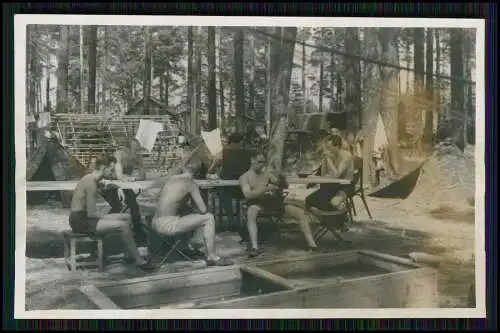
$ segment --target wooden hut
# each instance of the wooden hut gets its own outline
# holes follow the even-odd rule
[[[147,110],[144,109],[145,98],[143,97],[139,99],[132,103],[132,104],[127,111],[126,115],[149,115],[153,116],[164,115],[169,115],[173,117],[177,116],[173,112],[169,111],[167,106],[155,97],[149,96],[149,105]]]

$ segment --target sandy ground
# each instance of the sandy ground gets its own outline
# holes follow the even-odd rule
[[[426,175],[418,183],[415,192],[407,200],[366,198],[373,218],[369,219],[361,201],[356,197],[355,202],[358,214],[350,231],[342,236],[351,241],[354,248],[372,250],[405,257],[411,252],[423,252],[440,256],[439,277],[440,307],[467,307],[469,287],[474,281],[474,215],[472,209],[453,210],[444,206],[436,208],[435,201],[439,199],[438,189],[433,182],[435,178],[446,179],[439,174],[447,174],[451,171],[431,171],[438,163],[431,163]],[[63,243],[61,231],[68,229],[68,210],[61,207],[60,203],[48,201],[45,205],[28,208],[26,256],[26,310],[59,309],[88,309],[94,307],[78,289],[81,285],[101,281],[117,280],[146,275],[131,265],[126,265],[120,260],[121,250],[118,240],[111,237],[105,241],[105,252],[110,255],[110,261],[103,273],[92,270],[71,272],[66,268],[63,258]],[[304,254],[302,237],[297,228],[287,228],[282,231],[283,238],[276,244],[263,246],[265,256],[282,257],[291,257]],[[238,243],[239,237],[234,233],[224,232],[217,235],[218,254],[231,258],[237,262],[248,260],[244,258],[245,247]],[[202,260],[191,264],[173,259],[174,262],[168,262],[159,271],[151,274],[197,269],[206,266]],[[329,235],[321,240],[321,245],[336,251],[348,248]],[[300,201],[311,191],[297,188],[292,190],[290,197]],[[474,174],[472,170],[457,168],[460,177],[467,173]],[[446,185],[446,192],[440,196],[449,195],[451,186]],[[428,203],[427,194],[432,192],[433,202]],[[108,208],[103,201],[100,206],[104,213]],[[465,196],[469,195],[468,190],[461,187],[459,193],[466,192]],[[140,252],[146,252],[145,247],[140,247]],[[413,161],[413,165],[418,165],[419,161]]]
[[[425,252],[441,256],[439,289],[441,294],[440,299],[440,307],[466,307],[468,288],[474,280],[474,222],[473,218],[453,221],[418,215],[403,209],[397,200],[371,199],[367,202],[374,218],[369,220],[360,200],[356,202],[358,213],[354,227],[343,236],[352,241],[355,248],[373,250],[405,257],[410,252]],[[108,264],[104,273],[91,270],[68,272],[63,260],[63,244],[60,232],[67,228],[67,210],[62,208],[56,203],[28,209],[26,275],[26,309],[87,309],[93,307],[78,290],[79,286],[91,282],[115,280],[146,275],[133,266],[122,263],[119,254],[111,257],[113,261]],[[274,246],[267,245],[264,249],[266,253],[278,256],[292,256],[304,252],[300,248],[303,242],[300,234],[293,228],[287,229],[282,241]],[[244,247],[238,243],[239,237],[233,233],[226,232],[218,235],[217,241],[219,253],[236,261],[243,261]],[[195,269],[204,267],[204,262],[200,261],[192,264],[181,261],[164,265],[161,270],[153,274]],[[328,236],[322,240],[321,245],[337,250],[348,249]],[[115,242],[105,249],[110,253],[119,253]],[[105,247],[112,242],[107,240]],[[141,252],[147,250],[142,247]]]

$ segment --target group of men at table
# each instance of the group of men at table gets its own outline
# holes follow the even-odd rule
[[[189,161],[178,174],[169,176],[160,191],[155,213],[149,226],[161,235],[174,236],[191,232],[202,236],[205,252],[191,246],[192,251],[203,256],[208,266],[219,266],[232,265],[231,261],[217,255],[215,240],[215,217],[208,210],[195,179],[206,177],[205,170],[211,178],[217,172],[222,179],[239,178],[240,188],[234,189],[228,188],[219,190],[220,204],[230,220],[233,216],[232,199],[240,194],[247,203],[247,212],[246,233],[239,233],[248,244],[248,257],[255,257],[261,253],[258,242],[258,217],[261,212],[269,212],[285,221],[297,221],[306,240],[309,251],[320,251],[312,234],[311,227],[311,219],[306,210],[293,204],[286,202],[283,192],[288,186],[284,175],[272,174],[266,170],[266,156],[258,150],[245,148],[242,142],[243,137],[238,134],[231,134],[223,153],[230,151],[246,151],[249,160],[247,164],[242,162],[234,164],[244,166],[246,170],[235,168],[221,168],[223,159],[229,158],[230,154],[217,156],[208,168],[203,168],[203,163],[198,160]],[[80,180],[73,192],[69,222],[73,231],[79,233],[120,233],[126,252],[126,260],[135,264],[145,271],[151,271],[157,268],[151,261],[141,256],[138,250],[134,236],[142,232],[142,220],[134,191],[113,186],[111,179],[126,181],[136,181],[145,179],[140,143],[134,139],[111,155],[102,155],[96,159],[94,169]],[[341,147],[341,138],[332,135],[329,142],[331,155],[323,156],[328,170],[327,174],[333,178],[352,178],[352,155]],[[328,197],[321,188],[307,197],[305,205],[325,210],[345,209],[345,193],[341,187],[331,190],[336,184],[329,184]],[[114,207],[109,213],[99,217],[97,210],[97,201],[100,194]],[[130,208],[130,214],[122,212],[117,200]],[[139,172],[137,177],[131,176],[135,168]]]

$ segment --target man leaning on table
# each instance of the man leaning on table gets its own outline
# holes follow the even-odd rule
[[[133,138],[113,154],[116,160],[116,164],[113,172],[106,175],[105,179],[114,179],[128,182],[145,180],[146,178],[143,159],[141,151],[141,143],[135,138]],[[129,207],[136,241],[143,238],[144,235],[141,227],[142,219],[140,213],[139,206],[136,199],[139,192],[131,189],[123,189],[123,197],[120,197],[119,192],[112,189],[102,191],[102,195],[111,206],[110,214],[123,212],[124,207]],[[137,175],[133,176],[135,170]]]
[[[73,232],[90,234],[99,233],[114,233],[119,232],[126,250],[127,250],[129,259],[134,262],[144,271],[151,271],[156,268],[140,255],[133,237],[130,218],[127,214],[116,213],[99,216],[97,209],[97,200],[99,188],[103,185],[106,186],[103,180],[104,176],[112,172],[116,164],[116,159],[112,156],[104,155],[97,158],[95,164],[95,169],[90,173],[85,175],[77,184],[73,192],[71,204],[71,212],[69,218],[69,223]],[[119,193],[123,189],[118,189]]]

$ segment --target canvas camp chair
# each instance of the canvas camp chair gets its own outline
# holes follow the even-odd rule
[[[151,222],[153,218],[154,214],[149,213],[145,218],[145,222],[141,223],[142,231],[146,234],[147,240],[148,255],[150,256],[154,253],[162,253],[162,258],[159,265],[161,267],[174,252],[189,262],[195,260],[187,254],[181,249],[181,245],[187,241],[188,233],[177,236],[167,236],[159,233],[151,227]],[[130,207],[124,206],[122,213],[126,212]]]
[[[357,216],[355,205],[353,200],[355,196],[360,197],[362,201],[370,219],[372,219],[371,213],[368,207],[364,192],[363,173],[363,159],[359,157],[354,157],[354,172],[353,179],[351,184],[346,191],[347,195],[347,200],[346,200],[348,212],[352,220],[352,215]]]
[[[173,253],[176,253],[183,258],[188,261],[193,261],[194,259],[186,253],[180,246],[187,241],[188,236],[192,235],[192,233],[188,233],[180,235],[172,236],[167,236],[159,233],[154,230],[151,226],[151,221],[154,215],[151,215],[146,218],[146,223],[143,224],[143,229],[147,235],[147,239],[148,253],[150,256],[154,253],[162,253],[162,258],[159,264],[160,268],[164,264]]]
[[[280,228],[284,223],[282,215],[282,212],[275,210],[270,209],[268,210],[262,210],[257,217],[257,220],[263,220],[268,222],[267,228],[263,228],[268,231],[266,234],[260,235],[260,242],[263,243],[273,239],[279,238],[281,234],[280,232]],[[288,195],[288,191],[283,189],[282,196],[282,200],[284,201]]]
[[[318,222],[318,226],[313,234],[313,238],[318,241],[324,237],[329,232],[337,239],[343,242],[343,243],[350,244],[350,242],[344,239],[339,233],[346,227],[346,224],[348,224],[352,221],[348,212],[348,208],[342,209],[341,210],[327,211],[321,210],[314,207],[309,207],[308,212],[312,214],[316,218]]]

